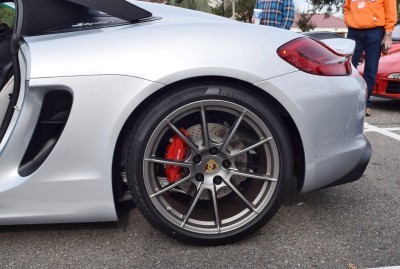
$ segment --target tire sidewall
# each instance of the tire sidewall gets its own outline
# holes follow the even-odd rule
[[[130,134],[126,166],[128,181],[134,201],[145,217],[155,226],[167,235],[185,242],[210,245],[215,244],[228,243],[239,239],[256,231],[268,221],[278,210],[283,200],[292,171],[292,157],[290,142],[286,129],[277,114],[263,99],[251,92],[246,88],[224,84],[209,84],[201,85],[184,86],[164,95],[144,112],[142,119],[133,127]],[[253,219],[238,229],[218,235],[199,234],[181,229],[165,219],[159,211],[155,208],[147,194],[143,178],[143,157],[147,144],[152,134],[161,121],[166,118],[169,114],[183,105],[197,101],[211,99],[229,101],[241,105],[259,117],[269,129],[274,138],[277,146],[280,164],[279,178],[274,193],[262,211]]]

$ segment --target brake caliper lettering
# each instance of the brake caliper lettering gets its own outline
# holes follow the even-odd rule
[[[174,134],[170,141],[170,143],[167,147],[166,152],[166,158],[171,160],[175,160],[182,161],[186,155],[187,145],[184,141],[178,134]],[[168,165],[167,163],[166,168],[166,174],[167,180],[171,183],[173,183],[181,179],[182,175],[182,167],[174,165]],[[180,128],[180,131],[187,137],[188,137],[188,133],[184,128]]]

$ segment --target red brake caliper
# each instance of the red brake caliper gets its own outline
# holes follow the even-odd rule
[[[170,141],[170,143],[167,147],[166,152],[166,158],[169,159],[182,161],[185,156],[186,152],[187,146],[183,139],[176,134],[174,134]],[[166,168],[166,174],[167,180],[171,183],[173,183],[182,178],[182,167],[173,165],[168,165],[167,163]],[[180,128],[180,131],[187,137],[188,137],[188,133],[184,128]]]

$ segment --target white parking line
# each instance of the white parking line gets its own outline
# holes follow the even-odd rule
[[[386,130],[393,131],[400,131],[400,127],[395,127],[391,128],[385,128]]]
[[[376,132],[386,136],[390,137],[399,141],[400,141],[400,135],[397,134],[392,132],[393,131],[400,131],[400,129],[399,127],[385,128],[381,128],[365,123],[364,126],[364,132]]]
[[[390,131],[400,131],[400,127],[385,128],[381,128],[365,123],[364,126],[364,132],[377,132],[384,135],[395,139],[399,141],[400,141],[400,135],[396,134]],[[392,267],[388,267],[370,268],[366,268],[369,269],[400,269],[400,266],[390,266]]]
[[[366,268],[369,269],[400,269],[400,266],[393,266],[391,267],[386,267],[372,268]]]

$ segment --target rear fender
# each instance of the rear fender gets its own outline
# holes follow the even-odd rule
[[[336,52],[345,56],[350,56],[354,53],[355,45],[355,41],[350,39],[338,38],[333,38],[329,39],[326,39],[320,40],[334,50]]]

